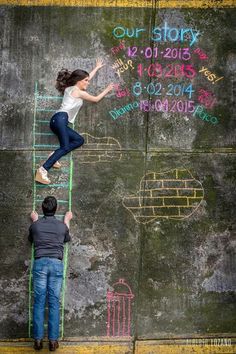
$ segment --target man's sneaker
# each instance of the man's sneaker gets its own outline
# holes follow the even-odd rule
[[[52,351],[56,351],[57,348],[59,348],[59,344],[57,340],[49,340],[49,350]]]
[[[60,169],[61,168],[61,164],[58,162],[60,161],[56,161],[52,167],[56,169]],[[53,153],[53,152],[49,154],[48,159]]]
[[[41,350],[43,347],[43,340],[42,339],[40,340],[35,340],[34,343],[34,349],[37,350]]]
[[[51,182],[47,176],[47,170],[45,170],[41,165],[41,167],[37,169],[36,173],[35,180],[36,181],[42,184],[46,184],[46,185],[51,183]]]

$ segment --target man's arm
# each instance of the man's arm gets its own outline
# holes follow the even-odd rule
[[[33,222],[34,222],[38,220],[38,213],[36,211],[32,211],[30,217],[32,221]]]
[[[33,223],[34,222],[38,220],[38,213],[36,211],[32,211],[30,215],[30,217]],[[28,241],[29,240],[32,244],[33,242],[32,228],[32,224],[29,229]]]
[[[68,242],[72,239],[71,238],[69,233],[70,221],[73,217],[73,215],[71,211],[67,211],[69,212],[66,212],[64,219],[64,223],[67,227],[67,228],[65,236],[64,242]]]

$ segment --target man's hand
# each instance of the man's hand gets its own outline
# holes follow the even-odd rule
[[[73,217],[73,215],[71,211],[67,211],[64,217],[64,222],[67,226],[69,229],[69,223],[70,221]]]
[[[36,211],[32,211],[30,215],[30,217],[33,223],[34,222],[38,220],[38,213]]]

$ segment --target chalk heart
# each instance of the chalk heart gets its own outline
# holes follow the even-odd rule
[[[198,208],[204,197],[204,190],[200,181],[195,179],[189,170],[185,169],[173,169],[162,173],[150,172],[143,176],[140,182],[140,187],[136,195],[131,195],[123,198],[123,205],[132,215],[137,222],[145,224],[153,221],[157,219],[167,219],[182,220],[191,216]]]
[[[109,162],[113,160],[120,160],[122,156],[121,151],[121,146],[118,140],[112,137],[95,137],[87,133],[80,134],[84,137],[84,144],[82,147],[83,153],[80,157],[80,163],[90,163]]]

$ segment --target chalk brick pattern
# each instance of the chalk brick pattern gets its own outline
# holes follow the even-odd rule
[[[110,137],[95,137],[87,133],[80,134],[84,137],[85,141],[84,145],[81,148],[82,152],[79,158],[80,163],[90,163],[110,162],[113,160],[121,160],[122,156],[121,151],[121,146],[118,140],[114,138]]]
[[[123,198],[123,204],[129,211],[138,223],[148,223],[158,218],[173,219],[177,220],[186,219],[196,211],[204,197],[204,191],[201,183],[193,177],[190,171],[186,169],[174,169],[163,173],[149,172],[140,180],[140,188],[136,195],[131,195]]]

